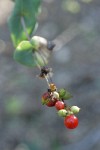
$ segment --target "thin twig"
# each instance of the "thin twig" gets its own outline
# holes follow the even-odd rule
[[[49,88],[50,88],[50,85],[47,77],[44,75],[44,76]]]
[[[46,62],[44,58],[41,54],[39,50],[38,52],[40,55],[46,67]],[[49,72],[48,75],[48,76],[50,80],[51,83],[52,81],[52,79]],[[49,82],[49,81],[48,80],[48,82]]]

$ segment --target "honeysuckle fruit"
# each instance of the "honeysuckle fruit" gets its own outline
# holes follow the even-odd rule
[[[53,92],[52,93],[54,99],[59,99],[59,93],[55,91]]]
[[[49,92],[47,92],[43,94],[42,97],[42,102],[43,106],[44,104],[48,106],[48,107],[52,107],[55,106],[56,100],[52,100],[52,94],[51,96]]]
[[[69,129],[75,129],[78,125],[78,118],[74,115],[69,115],[64,118],[64,122],[65,126]]]
[[[75,114],[79,113],[80,109],[78,106],[73,106],[70,108],[71,112],[73,112]]]
[[[61,117],[66,117],[67,115],[67,110],[63,109],[62,109],[58,111],[58,115]]]

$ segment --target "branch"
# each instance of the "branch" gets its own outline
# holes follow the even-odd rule
[[[74,23],[74,24],[69,27],[69,28],[65,30],[52,41],[56,44],[56,48],[55,46],[54,51],[58,51],[59,50],[64,46],[78,35],[80,34],[80,28],[78,24],[76,23]]]

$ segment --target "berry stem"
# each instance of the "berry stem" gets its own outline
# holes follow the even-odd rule
[[[44,76],[49,88],[50,88],[50,86],[48,78],[44,75]]]
[[[30,41],[30,37],[27,31],[24,18],[22,16],[21,19],[21,23],[24,31],[28,40]],[[44,75],[45,77],[45,79],[47,83],[48,87],[50,87],[49,81],[47,77]],[[41,69],[41,67],[38,63],[37,66],[39,69],[40,71]],[[45,65],[45,61],[42,56],[41,56],[44,62]],[[51,78],[51,80],[52,80],[52,79]]]

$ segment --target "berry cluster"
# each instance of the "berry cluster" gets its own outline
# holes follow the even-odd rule
[[[74,115],[77,114],[79,112],[80,108],[76,106],[71,106],[71,107],[64,103],[66,102],[63,101],[70,99],[72,96],[69,92],[64,89],[61,89],[58,91],[55,84],[54,83],[50,83],[49,86],[49,87],[48,91],[43,94],[42,97],[42,102],[43,106],[44,104],[48,106],[48,107],[52,107],[55,106],[56,110],[57,108],[58,114],[59,116],[64,117],[64,124],[67,128],[72,129],[76,128],[78,125],[78,118]]]

